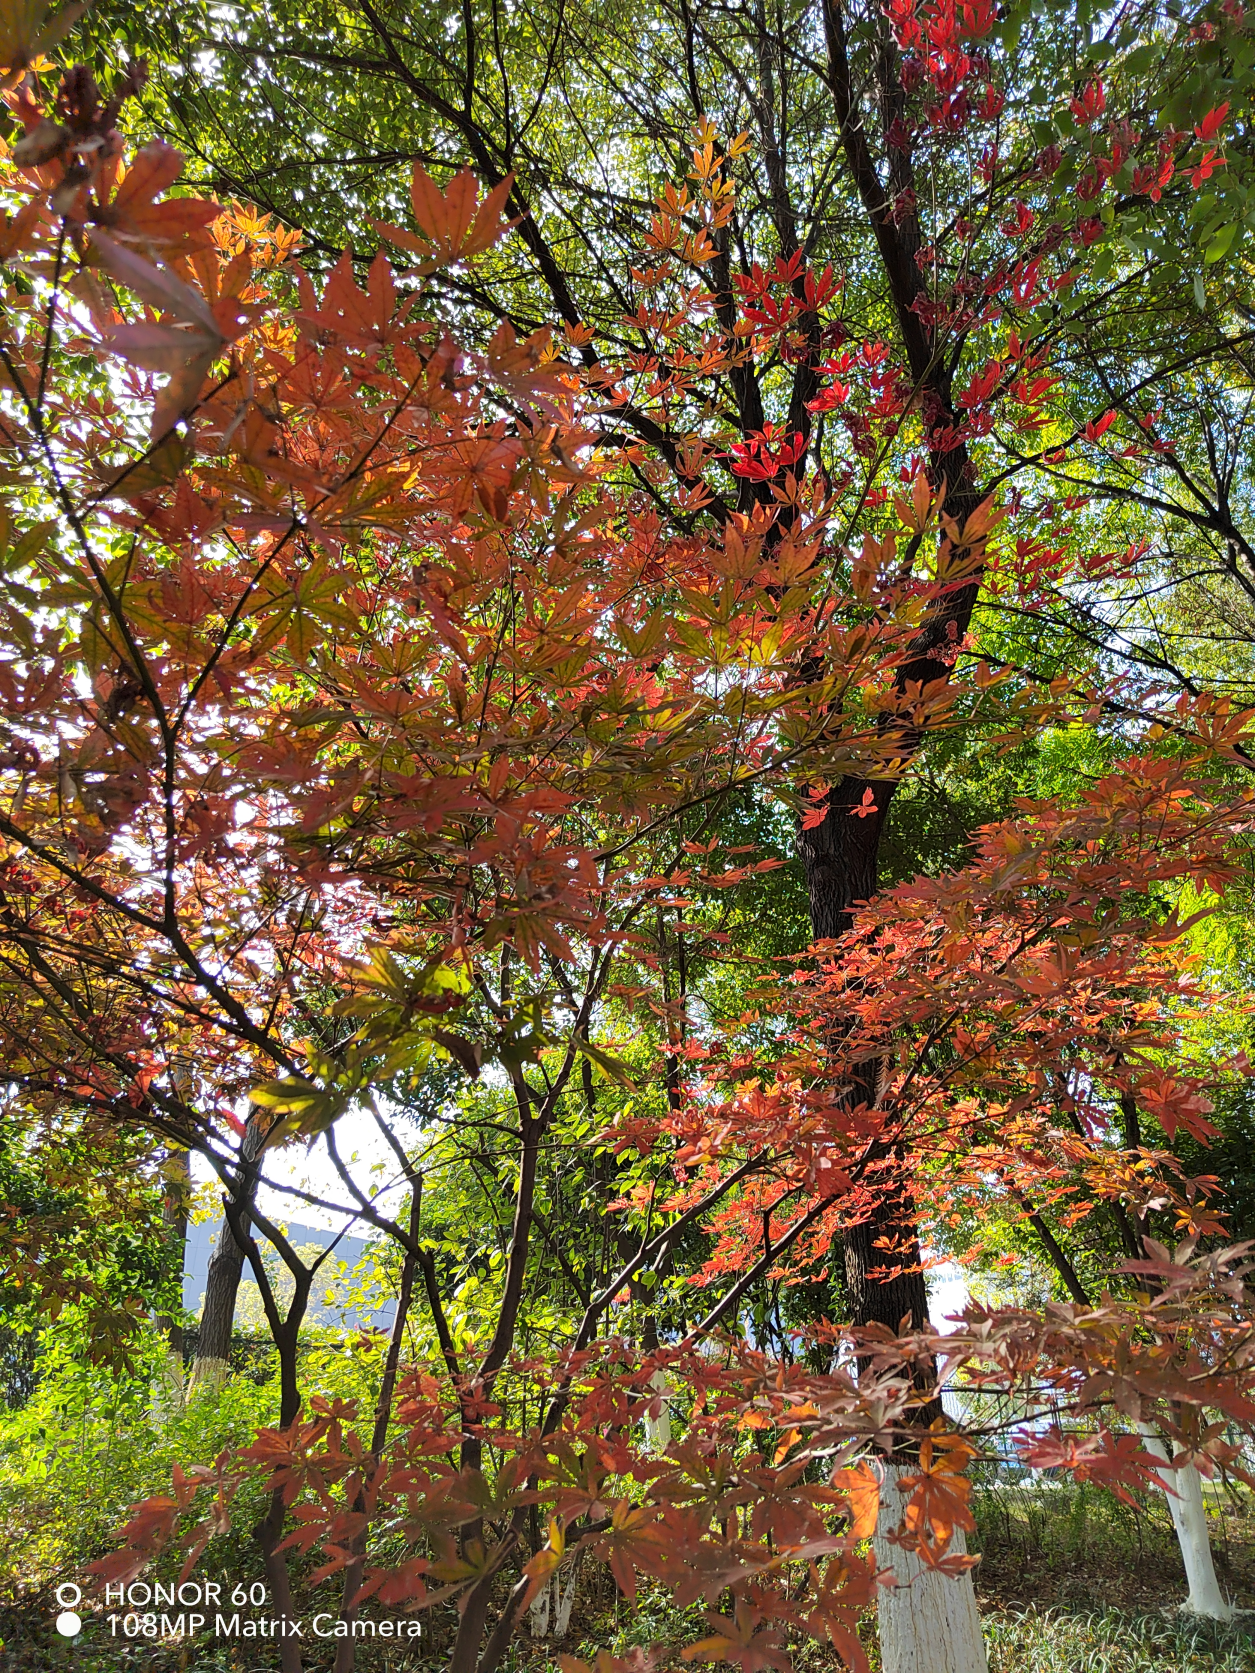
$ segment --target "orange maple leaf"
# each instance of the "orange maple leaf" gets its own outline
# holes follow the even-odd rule
[[[832,1486],[840,1490],[848,1499],[851,1517],[851,1533],[858,1540],[869,1538],[875,1533],[879,1511],[880,1489],[875,1473],[865,1460],[855,1466],[836,1470],[832,1478]]]
[[[373,222],[378,232],[393,243],[436,266],[463,261],[486,250],[515,223],[501,220],[513,183],[513,175],[506,175],[480,203],[476,178],[467,168],[457,173],[442,192],[418,162],[414,163],[411,191],[413,215],[421,233],[417,235],[385,222]]]
[[[185,155],[163,140],[156,140],[137,150],[128,169],[121,173],[112,199],[100,203],[91,213],[92,221],[124,238],[165,245],[210,244],[203,230],[223,212],[218,202],[194,197],[158,199],[180,177]],[[102,186],[107,177],[108,164],[102,174]]]

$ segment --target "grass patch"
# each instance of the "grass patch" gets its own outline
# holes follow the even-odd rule
[[[1032,1608],[998,1611],[985,1616],[983,1623],[991,1673],[1255,1673],[1255,1623],[1224,1623],[1195,1619],[1173,1612],[1145,1614],[1113,1609],[1073,1614],[1057,1610]]]

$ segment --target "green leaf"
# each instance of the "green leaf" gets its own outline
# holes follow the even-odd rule
[[[280,1143],[291,1137],[310,1137],[329,1128],[346,1110],[349,1101],[346,1094],[326,1091],[299,1076],[265,1082],[252,1089],[249,1095],[251,1102],[288,1118],[279,1123],[268,1137],[267,1144]]]
[[[297,1112],[309,1107],[325,1096],[315,1084],[296,1077],[265,1081],[250,1092],[250,1100],[257,1105],[280,1112]]]
[[[1205,250],[1203,259],[1206,264],[1215,263],[1227,255],[1234,244],[1240,230],[1239,224],[1235,222],[1222,225],[1213,235]]]
[[[639,1090],[638,1086],[624,1063],[614,1055],[580,1037],[575,1042],[578,1050],[586,1056],[613,1080],[631,1090]]]
[[[643,658],[658,645],[665,636],[667,623],[667,616],[660,605],[654,608],[647,620],[638,630],[621,620],[615,622],[615,631],[620,641],[633,657]]]

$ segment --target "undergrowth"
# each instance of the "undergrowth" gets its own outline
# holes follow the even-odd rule
[[[110,1547],[110,1535],[133,1496],[165,1488],[174,1456],[210,1458],[220,1446],[267,1419],[275,1392],[263,1379],[237,1377],[216,1398],[164,1416],[147,1386],[120,1387],[87,1368],[49,1360],[50,1374],[20,1410],[0,1414],[0,1637],[0,1673],[268,1673],[278,1663],[274,1646],[229,1647],[206,1639],[184,1645],[111,1642],[99,1618],[71,1645],[53,1632],[55,1584]],[[1187,1589],[1165,1499],[1153,1491],[1131,1505],[1094,1486],[1034,1477],[1022,1481],[978,1480],[973,1505],[978,1524],[970,1546],[982,1556],[975,1578],[992,1673],[1255,1673],[1255,1613],[1223,1626],[1179,1614]],[[606,1571],[589,1564],[581,1575],[570,1639],[561,1647],[519,1636],[501,1673],[558,1673],[558,1648],[592,1662],[603,1647],[624,1655],[634,1647],[660,1641],[672,1647],[661,1666],[682,1671],[680,1649],[707,1631],[701,1608],[677,1612],[645,1587],[635,1609],[618,1597]],[[1207,1494],[1212,1544],[1222,1585],[1240,1607],[1255,1607],[1255,1498],[1237,1490]],[[448,1655],[450,1622],[434,1619],[413,1648],[362,1645],[359,1673],[441,1673]],[[319,1347],[311,1373],[331,1392],[369,1394],[369,1368]],[[255,1574],[256,1555],[246,1537],[251,1520],[241,1507],[240,1534],[215,1545],[213,1566],[225,1581]],[[839,1673],[832,1649],[811,1644],[795,1650],[794,1673]],[[309,1647],[308,1673],[328,1673],[331,1647]],[[874,1672],[879,1673],[874,1615],[860,1629]],[[302,1610],[316,1594],[301,1591]]]
[[[1185,1601],[1188,1592],[1165,1495],[1153,1490],[1126,1504],[1096,1485],[1030,1478],[1022,1482],[980,1483],[972,1499],[977,1526],[968,1547],[982,1555],[975,1581],[983,1609],[1064,1608],[1074,1613],[1119,1609],[1150,1614]],[[1238,1606],[1255,1606],[1255,1518],[1249,1493],[1208,1489],[1206,1497],[1211,1545],[1221,1586]]]
[[[1022,1610],[1003,1610],[985,1616],[983,1625],[991,1673],[1255,1673],[1255,1622],[1221,1623],[1192,1618],[1175,1612],[1145,1614],[1113,1609],[1073,1614],[1059,1610],[1030,1607]]]

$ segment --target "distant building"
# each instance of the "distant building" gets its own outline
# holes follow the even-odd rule
[[[345,1283],[368,1249],[365,1238],[342,1236],[323,1228],[288,1222],[285,1233],[296,1251],[303,1254],[325,1249],[334,1242],[337,1246],[320,1271],[311,1294],[307,1323],[351,1332],[366,1329],[389,1330],[395,1313],[395,1300],[381,1291],[369,1292],[378,1295],[378,1306],[374,1310],[341,1298],[347,1289],[360,1289],[362,1275]],[[199,1316],[203,1304],[209,1262],[220,1235],[222,1222],[203,1222],[187,1227],[182,1297],[185,1310]],[[259,1291],[246,1262],[236,1309],[237,1329],[264,1328]],[[277,1277],[280,1293],[291,1288],[290,1278],[285,1286],[286,1270],[261,1239],[268,1253],[267,1266]]]

